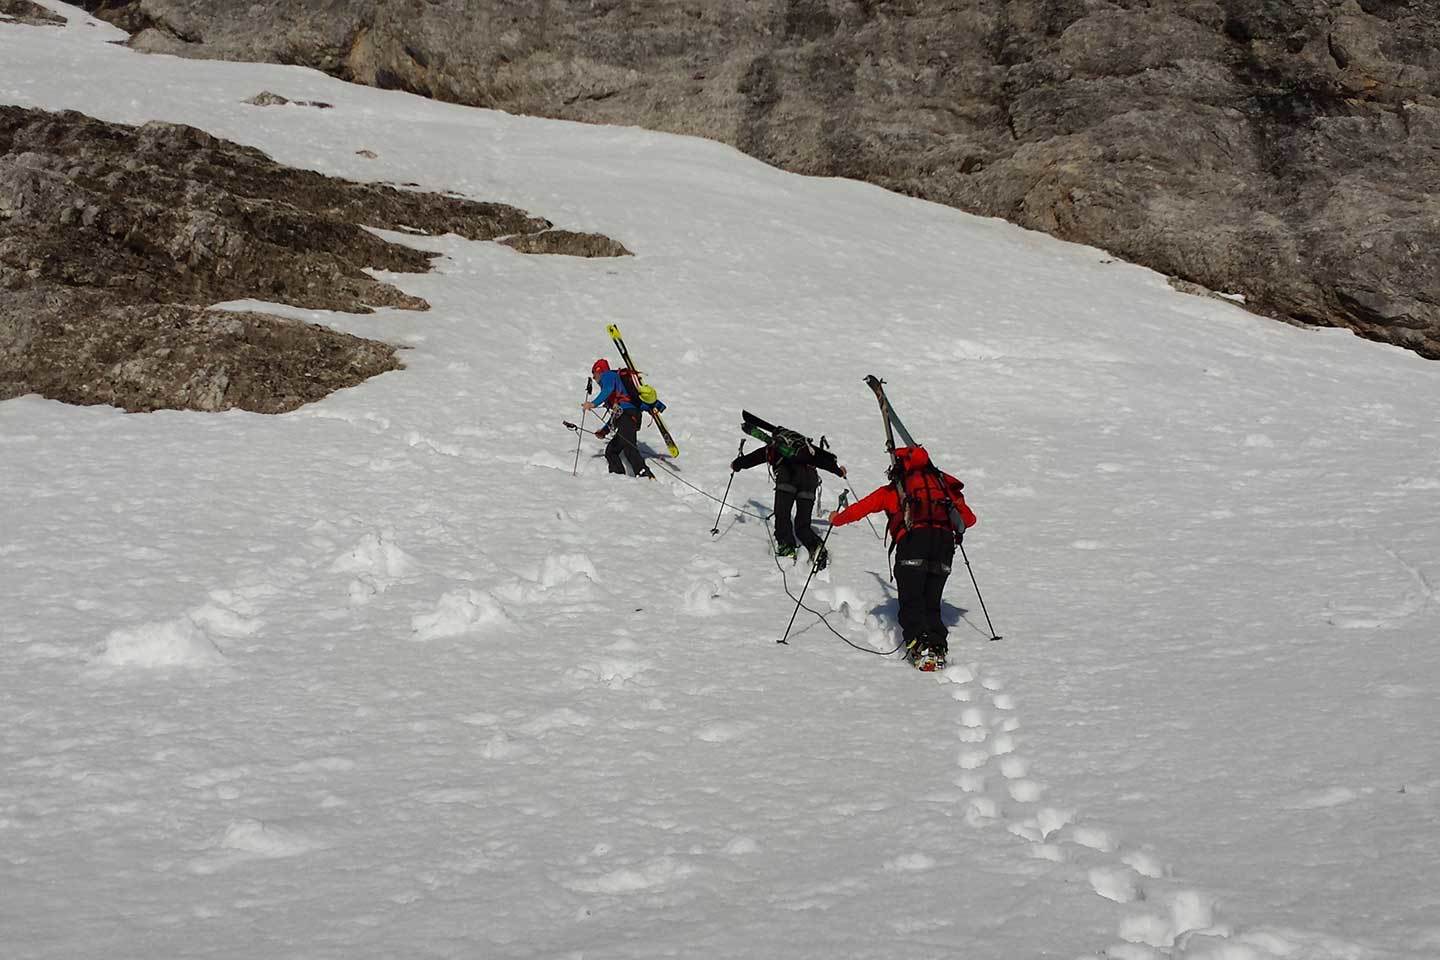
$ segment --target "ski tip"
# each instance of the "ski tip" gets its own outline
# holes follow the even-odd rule
[[[678,446],[672,444],[667,447],[669,453],[671,457],[678,457],[680,453]]]

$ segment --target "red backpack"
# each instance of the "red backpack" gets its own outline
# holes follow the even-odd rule
[[[951,514],[953,508],[952,499],[940,471],[932,466],[906,472],[903,482],[905,497],[902,510],[903,523],[908,530],[917,527],[938,527],[954,530]]]

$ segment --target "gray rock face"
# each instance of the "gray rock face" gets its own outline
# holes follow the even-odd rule
[[[635,125],[720,139],[766,161],[802,173],[847,176],[1081,241],[1208,288],[1243,293],[1254,309],[1305,322],[1341,325],[1440,359],[1440,6],[1428,0],[565,0],[256,0],[101,0],[88,6],[134,33],[134,46],[167,53],[305,64],[359,82],[533,115]]]
[[[0,0],[0,22],[7,18],[16,22],[31,25],[44,25],[57,26],[67,23],[65,18],[30,0]]]
[[[426,310],[429,304],[365,273],[367,267],[399,272],[426,271],[433,255],[384,240],[361,226],[513,242],[520,251],[613,256],[628,252],[609,238],[551,230],[552,223],[509,206],[342,180],[281,166],[260,151],[216,138],[194,128],[158,123],[132,128],[84,116],[0,106],[0,400],[32,392],[72,403],[108,403],[133,411],[161,409],[285,411],[399,365],[393,346],[269,315],[210,310],[206,305],[229,300],[256,299],[318,309],[368,313],[376,306]],[[535,236],[533,251],[517,240]]]

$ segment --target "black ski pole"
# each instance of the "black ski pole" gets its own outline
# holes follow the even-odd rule
[[[724,493],[722,496],[720,509],[717,513],[715,524],[710,532],[712,536],[718,535],[719,531],[718,524],[725,508],[729,490],[736,472],[733,468]],[[739,451],[736,457],[744,455],[745,440],[741,439],[739,446]]]
[[[575,477],[580,476],[580,441],[585,439],[585,435],[579,431],[585,430],[585,415],[591,412],[582,406],[580,410],[580,430],[575,431],[575,466],[570,469],[570,476]],[[585,399],[590,400],[590,392],[595,386],[595,377],[585,377]]]
[[[816,564],[812,562],[809,574],[796,601],[796,605],[784,634],[777,643],[788,645],[788,635],[803,603],[803,598],[814,575],[817,568]],[[827,548],[829,537],[834,528],[833,523],[827,530],[826,534],[822,541],[818,556],[822,555]],[[846,494],[842,491],[838,509],[843,509],[846,504]]]
[[[959,544],[960,550],[974,587],[991,634],[990,640],[995,642],[1004,638],[996,633],[988,613],[971,565],[962,540]]]
[[[572,468],[572,477],[578,476],[578,463],[583,437],[585,418],[589,411],[582,411],[582,420],[580,425],[577,429],[577,446],[574,465]]]

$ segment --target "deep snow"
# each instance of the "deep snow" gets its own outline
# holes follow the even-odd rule
[[[407,367],[284,416],[123,413],[23,398],[0,404],[0,939],[5,957],[913,958],[1426,959],[1440,956],[1440,509],[1440,366],[1341,332],[1300,330],[1168,289],[1162,277],[1088,249],[850,182],[788,176],[714,143],[631,130],[520,118],[353,86],[297,68],[146,57],[108,43],[118,32],[52,3],[73,18],[66,29],[0,24],[0,101],[126,121],[182,121],[329,174],[457,191],[618,238],[638,255],[617,262],[533,257],[452,237],[411,241],[446,254],[431,275],[387,277],[434,309],[355,316],[272,309],[406,345]],[[966,545],[1002,641],[991,644],[964,570],[951,579],[953,667],[937,679],[844,645],[803,612],[788,647],[775,644],[791,612],[759,521],[729,512],[711,538],[717,504],[665,474],[657,484],[611,478],[588,440],[573,478],[578,401],[615,321],[668,403],[682,479],[718,496],[737,445],[740,408],[829,437],[862,495],[881,481],[885,458],[868,372],[884,377],[905,424],[962,480],[981,519]],[[833,534],[834,564],[808,595],[856,645],[891,650],[893,606],[883,546],[859,523]],[[770,491],[758,470],[735,478],[736,504],[763,513]],[[259,90],[336,104],[332,110],[244,105]]]

